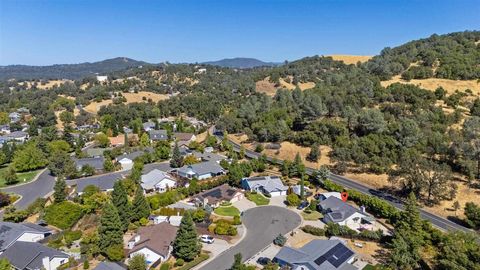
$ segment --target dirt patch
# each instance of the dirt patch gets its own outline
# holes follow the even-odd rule
[[[468,89],[472,90],[473,94],[478,95],[480,94],[480,83],[476,80],[454,80],[434,78],[424,79],[415,79],[408,81],[402,80],[400,76],[398,75],[387,81],[382,81],[381,84],[384,88],[394,83],[411,84],[416,85],[420,87],[425,89],[434,91],[439,87],[443,87],[449,94],[453,93],[457,90],[464,90]]]
[[[372,58],[372,56],[366,56],[348,55],[328,55],[331,57],[335,60],[338,61],[342,61],[346,64],[356,64],[359,62],[366,62]]]
[[[196,135],[196,140],[194,141],[201,143],[204,141],[205,141],[205,140],[207,136],[207,131],[204,132],[200,134]]]
[[[154,102],[156,102],[170,98],[169,97],[169,96],[164,94],[160,94],[149,92],[143,91],[141,91],[137,93],[122,93],[122,95],[126,98],[127,102],[126,101],[127,104],[131,103],[140,102],[146,102],[150,99]],[[102,106],[106,106],[112,103],[113,102],[110,98],[109,100],[103,100],[100,102],[93,102],[88,105],[83,109],[88,112],[94,114],[96,114],[98,111]]]
[[[276,92],[276,89],[275,84],[269,81],[269,77],[266,77],[266,78],[260,81],[256,82],[256,91],[261,93],[265,93],[265,94],[270,96],[274,96]]]

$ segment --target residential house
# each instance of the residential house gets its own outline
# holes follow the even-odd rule
[[[188,146],[190,143],[196,140],[196,138],[195,134],[191,133],[174,133],[174,138],[178,143],[179,146],[184,145]]]
[[[358,230],[368,229],[369,230],[373,229],[374,218],[365,212],[364,207],[360,210],[334,196],[331,196],[326,199],[322,201],[318,204],[318,208],[324,215],[323,219],[322,219],[325,224],[330,222],[350,227],[351,229]]]
[[[120,134],[115,137],[109,137],[110,146],[113,147],[117,147],[124,146],[125,144],[125,136],[124,134]]]
[[[93,270],[125,270],[128,269],[122,266],[117,263],[113,262],[103,261],[104,262],[100,262]]]
[[[145,154],[145,152],[141,151],[134,151],[136,152],[129,153],[125,153],[115,158],[115,161],[119,163],[122,167],[122,170],[128,170],[132,169],[134,160],[139,157]]]
[[[318,195],[318,200],[321,201],[325,200],[332,196],[337,198],[341,200],[342,199],[341,194],[340,192],[324,192],[326,193],[322,193]]]
[[[177,209],[190,210],[196,210],[197,208],[194,204],[190,203],[186,203],[186,202],[179,201],[179,202],[174,203],[167,206],[167,208]]]
[[[97,75],[96,78],[97,81],[102,82],[107,82],[108,80],[108,76],[103,76]]]
[[[170,257],[172,249],[172,244],[176,236],[178,228],[166,222],[164,222],[152,226],[142,227],[139,228],[136,235],[128,242],[128,258],[131,258],[136,255],[139,254],[143,255],[149,265],[156,265],[167,260]]]
[[[219,186],[202,192],[198,194],[193,197],[193,202],[198,206],[209,206],[213,208],[219,207],[221,203],[226,202],[233,203],[239,201],[244,198],[244,193],[237,189],[225,184]]]
[[[207,162],[203,162],[190,165],[186,165],[171,172],[176,174],[180,177],[187,179],[193,179],[195,178],[199,180],[207,179],[213,177],[225,174],[225,171],[217,162],[211,161]]]
[[[272,197],[286,195],[287,193],[288,187],[284,185],[280,177],[278,176],[258,176],[260,177],[243,178],[241,184],[242,182],[242,188],[249,191],[254,191],[263,193],[268,195]]]
[[[53,230],[36,224],[30,223],[20,223],[4,222],[0,222],[0,253],[7,249],[17,241],[26,242],[35,242],[39,241],[52,234],[53,234]]]
[[[148,133],[149,133],[150,141],[152,142],[163,141],[167,141],[168,139],[168,135],[167,130],[149,130]]]
[[[28,133],[23,131],[14,131],[9,134],[5,135],[8,137],[12,140],[23,143],[23,142],[27,141],[28,137]]]
[[[15,123],[19,122],[22,118],[20,113],[16,112],[13,112],[9,114],[10,121],[11,123]]]
[[[340,240],[317,240],[319,239],[311,241],[300,248],[295,248],[284,246],[280,250],[274,257],[273,261],[277,263],[282,267],[287,267],[293,270],[354,270],[358,269],[353,264],[355,260],[355,253]]]
[[[10,126],[7,124],[3,125],[0,125],[0,133],[4,134],[8,134],[12,131],[10,131]]]
[[[176,187],[176,181],[167,173],[157,169],[153,169],[153,170],[141,176],[141,186],[146,193],[154,191],[161,192],[165,192],[167,189]]]
[[[184,216],[179,215],[175,216],[167,216],[159,215],[161,216],[157,216],[153,217],[153,220],[154,224],[159,224],[163,222],[166,222],[172,225],[177,227],[180,226],[181,221],[183,217]]]
[[[143,129],[147,132],[149,132],[151,130],[155,130],[155,128],[156,124],[154,122],[150,121],[146,122],[142,124],[143,125]]]
[[[87,165],[93,167],[96,172],[100,172],[103,171],[104,161],[105,160],[103,156],[99,156],[95,157],[91,157],[78,159],[74,158],[73,160],[77,169],[77,171],[80,171],[83,167]]]
[[[111,174],[106,174],[90,177],[79,179],[74,181],[73,180],[71,185],[76,185],[76,191],[78,195],[82,195],[85,188],[86,187],[92,185],[98,187],[101,191],[108,192],[113,190],[113,185],[114,187],[115,182],[125,177],[124,176],[124,175],[117,173],[109,173]]]
[[[7,258],[14,269],[19,270],[56,270],[60,266],[68,262],[69,255],[65,253],[49,247],[40,244],[35,242],[25,242],[17,241],[4,252],[0,256],[0,258]]]

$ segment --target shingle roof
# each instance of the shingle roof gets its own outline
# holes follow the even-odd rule
[[[27,242],[17,241],[4,252],[0,256],[0,258],[7,258],[12,265],[17,269],[30,269],[34,270],[39,269],[43,269],[43,264],[42,259],[46,257],[52,258],[57,257],[68,259],[70,257],[64,253],[54,249],[47,247],[35,242]]]
[[[154,226],[140,227],[137,233],[140,237],[140,239],[129,252],[129,254],[133,253],[146,247],[156,253],[165,257],[169,254],[169,250],[171,243],[174,241],[178,228],[166,222],[162,222]],[[130,240],[130,241],[134,240],[135,236]]]
[[[325,219],[335,223],[343,221],[352,215],[361,211],[356,208],[346,203],[334,196],[331,196],[326,199],[320,202],[319,206],[323,210],[329,212],[325,215]]]
[[[77,188],[77,192],[83,192],[86,186],[91,185],[97,186],[100,190],[104,191],[108,190],[113,189],[114,183],[119,180],[122,179],[122,175],[117,173],[113,173],[109,174],[101,175],[87,178],[80,179],[76,181]]]
[[[205,199],[207,200],[209,204],[215,204],[219,202],[226,201],[230,201],[239,191],[238,189],[231,187],[227,184],[223,184],[223,185],[204,191],[195,196],[195,198],[201,201]]]
[[[288,187],[283,184],[280,177],[276,176],[260,176],[262,177],[258,177],[244,178],[244,181],[247,181],[250,188],[251,189],[256,189],[260,187],[268,193],[278,191],[284,191],[288,190]]]
[[[78,159],[74,159],[75,164],[77,168],[80,168],[84,166],[84,165],[88,165],[92,167],[96,170],[103,170],[104,158],[103,156],[100,157],[94,157]]]
[[[31,223],[20,223],[4,222],[0,222],[0,251],[4,250],[14,242],[23,234],[26,232],[30,232],[46,234],[52,232],[52,230],[42,226]]]
[[[141,185],[143,189],[147,190],[154,189],[155,185],[159,183],[161,181],[165,179],[167,179],[174,180],[165,172],[161,171],[157,169],[154,169],[148,173],[141,176]]]
[[[344,270],[349,269],[356,269],[355,267],[347,263],[355,254],[352,250],[347,247],[341,240],[317,240],[319,239],[311,241],[299,249],[288,247],[283,247],[277,254],[275,258],[294,266],[297,265],[306,265],[309,269],[322,270],[331,270],[340,269]]]
[[[92,270],[124,270],[127,269],[123,267],[116,263],[112,262],[101,262]]]
[[[178,169],[179,172],[181,172],[185,174],[189,174],[189,172],[192,172],[198,175],[204,175],[209,173],[216,174],[224,173],[224,169],[216,162],[212,161],[207,161],[209,162],[202,162],[190,165],[186,165]]]
[[[227,157],[225,156],[213,153],[206,153],[208,152],[202,153],[197,151],[193,151],[192,154],[203,161],[213,161],[218,162],[222,160],[227,159]]]
[[[154,141],[161,140],[168,140],[168,134],[166,130],[152,130],[148,131],[150,139]]]
[[[123,154],[117,157],[116,158],[117,161],[119,161],[125,158],[129,159],[133,161],[136,158],[145,154],[145,152],[143,151],[133,151],[135,152],[127,153]]]
[[[179,141],[190,141],[194,135],[193,133],[174,133],[175,139]]]

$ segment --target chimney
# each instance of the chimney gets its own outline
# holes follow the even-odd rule
[[[360,209],[362,213],[366,213],[366,207],[362,205],[361,207],[360,205]]]
[[[136,235],[134,239],[135,243],[138,243],[140,240],[140,235]]]
[[[43,258],[42,259],[42,263],[44,269],[45,267],[45,270],[52,270],[50,265],[50,261],[49,257],[45,257]]]

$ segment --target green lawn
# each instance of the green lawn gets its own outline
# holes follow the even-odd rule
[[[324,216],[319,212],[317,211],[313,211],[309,214],[302,211],[301,213],[302,217],[306,220],[318,220]]]
[[[215,214],[223,216],[233,216],[240,215],[240,211],[235,207],[233,206],[229,206],[225,207],[221,206],[217,208],[214,211]]]
[[[37,170],[27,172],[17,173],[17,175],[19,182],[15,184],[17,184],[26,183],[31,181],[41,170],[41,169]],[[4,166],[6,165],[0,167],[0,187],[3,187],[8,186],[5,183],[4,175],[7,170],[8,166]]]
[[[256,193],[254,194],[251,193],[247,195],[247,199],[253,202],[258,206],[264,205],[268,205],[269,203],[269,199],[264,196],[263,195],[259,193]]]

